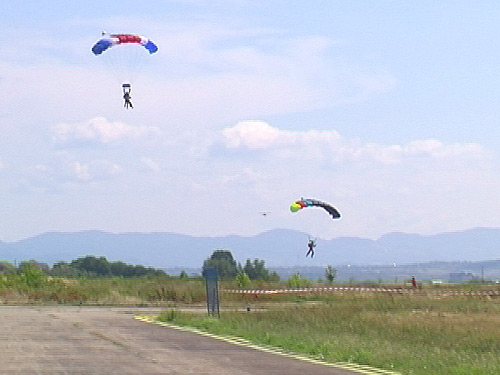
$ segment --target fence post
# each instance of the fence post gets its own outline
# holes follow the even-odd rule
[[[204,269],[204,275],[206,286],[206,292],[207,304],[208,316],[215,316],[220,317],[219,306],[218,284],[218,280],[217,269],[214,267],[208,267]]]

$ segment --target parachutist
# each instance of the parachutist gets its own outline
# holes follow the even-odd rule
[[[315,240],[311,239],[310,239],[308,243],[308,251],[306,255],[306,258],[310,253],[312,259],[314,255],[314,248],[316,247],[316,243]]]
[[[109,65],[111,65],[117,74],[123,78],[130,77],[135,71],[142,58],[138,51],[145,49],[150,55],[157,53],[158,49],[157,45],[148,38],[139,35],[131,34],[110,34],[105,31],[101,31],[101,39],[94,44],[91,49],[92,53],[96,56],[102,55],[107,56]],[[124,105],[125,109],[134,108],[131,99],[130,91],[131,91],[130,83],[122,83],[123,93]],[[121,52],[116,53],[115,49],[121,50]],[[119,46],[128,46],[123,49]]]
[[[133,109],[133,104],[132,106],[130,91],[131,93],[131,88],[130,84],[123,84],[122,86],[124,95],[123,96],[124,102],[124,106],[127,110],[129,107]]]
[[[129,107],[133,109],[133,106],[131,101],[131,97],[129,93],[125,93],[123,97],[124,99],[124,106],[127,110]]]

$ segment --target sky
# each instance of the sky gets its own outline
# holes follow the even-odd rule
[[[500,73],[499,1],[472,1],[262,0],[176,0],[106,3],[90,0],[84,2],[5,0],[0,17],[0,241],[15,241],[51,231],[167,232],[206,236],[253,235],[276,228],[294,229],[323,239],[352,236],[375,239],[390,232],[429,234],[479,227],[500,227]],[[98,57],[90,49],[103,33],[132,33],[148,37],[160,47],[155,55],[139,49],[138,62],[121,54],[135,49],[116,45]],[[333,221],[323,210],[311,208],[291,214],[290,203],[302,197],[328,201],[342,213],[342,219]],[[133,109],[123,108],[121,85],[126,80],[131,80]]]

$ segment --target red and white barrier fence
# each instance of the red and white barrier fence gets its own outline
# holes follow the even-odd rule
[[[386,288],[364,287],[312,287],[308,288],[271,289],[266,290],[260,289],[230,289],[222,290],[223,293],[244,294],[282,294],[305,293],[321,293],[356,292],[381,293],[402,294],[427,294],[449,296],[500,296],[500,290],[423,290],[416,288]]]

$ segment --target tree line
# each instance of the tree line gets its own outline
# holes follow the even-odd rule
[[[204,261],[203,268],[203,274],[207,268],[213,267],[217,269],[218,277],[221,280],[236,280],[240,282],[246,279],[251,280],[258,280],[274,282],[278,282],[280,279],[279,275],[275,272],[270,272],[265,266],[264,260],[254,259],[247,259],[245,265],[243,266],[234,259],[231,251],[219,249],[221,250],[215,250],[211,256]]]
[[[165,271],[141,265],[133,265],[118,261],[110,262],[104,257],[86,256],[75,259],[70,262],[61,261],[50,266],[46,263],[38,262],[34,260],[24,261],[17,266],[9,262],[0,261],[0,274],[17,273],[27,275],[42,275],[71,278],[86,277],[122,277],[126,278],[141,277],[170,277]],[[207,268],[216,268],[219,280],[235,280],[239,286],[247,286],[254,280],[273,282],[280,282],[280,276],[274,271],[268,270],[265,265],[265,261],[257,258],[253,259],[247,259],[244,265],[237,262],[229,250],[218,249],[213,251],[212,255],[203,262],[202,275]],[[307,281],[297,274],[292,276],[289,281],[294,286],[306,286]],[[325,271],[325,279],[332,283],[336,276],[336,270],[329,265]],[[190,278],[184,270],[178,278],[186,280]]]
[[[162,270],[140,265],[131,265],[120,261],[110,262],[105,257],[85,256],[76,259],[70,262],[61,261],[56,263],[51,267],[46,263],[38,262],[34,260],[24,261],[17,266],[9,262],[0,262],[0,273],[13,273],[17,272],[22,273],[36,269],[45,274],[50,276],[71,277],[134,277],[157,276],[167,276],[167,274]]]

